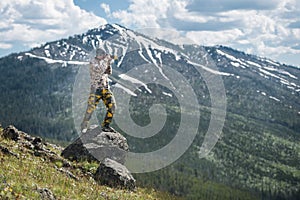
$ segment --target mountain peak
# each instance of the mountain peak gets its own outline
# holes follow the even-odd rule
[[[114,23],[115,24],[106,24],[102,25],[97,28],[95,28],[88,30],[86,34],[88,35],[91,34],[101,35],[106,34],[107,36],[111,36],[115,34],[117,34],[121,35],[129,29],[126,28],[118,24]]]
[[[105,24],[98,27],[98,29],[102,30],[107,29],[116,29],[122,31],[127,30],[129,29],[119,24],[115,23],[109,24],[110,23],[106,24]]]

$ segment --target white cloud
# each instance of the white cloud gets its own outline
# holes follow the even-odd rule
[[[151,0],[147,1],[143,0],[131,0],[131,4],[127,10],[116,11],[112,13],[112,16],[120,20],[123,25],[132,27],[132,26],[140,28],[149,27],[160,27],[159,20],[164,19],[168,17],[168,12],[172,6],[172,5],[176,5],[177,3],[182,1],[174,0]]]
[[[100,6],[104,11],[107,15],[110,15],[111,11],[110,10],[110,6],[108,4],[102,3],[101,2]]]
[[[175,29],[167,28],[139,28],[135,30],[146,35],[151,35],[151,37],[155,37],[159,39],[163,39],[176,44],[195,44],[195,41],[191,40],[191,38],[186,37],[185,33],[179,31]]]
[[[277,7],[280,1],[281,0],[270,0],[266,1],[258,0],[238,0],[240,1],[234,0],[215,0],[211,1],[203,0],[191,0],[188,9],[192,11],[210,13],[226,11],[235,10],[269,10],[273,9]]]
[[[192,40],[196,43],[201,45],[203,44],[211,46],[218,44],[229,45],[230,43],[238,38],[243,35],[242,31],[241,31],[238,29],[232,29],[234,30],[216,31],[193,31],[187,32],[186,36]]]
[[[0,37],[2,42],[14,44],[17,41],[23,44],[30,46],[34,44],[46,42],[76,34],[101,25],[107,23],[106,20],[93,14],[83,10],[74,4],[73,0],[53,0],[49,1],[39,0],[1,0],[0,5]]]
[[[8,49],[12,48],[12,45],[7,43],[4,43],[0,42],[0,49]]]
[[[299,57],[300,52],[299,32],[300,28],[300,1],[296,0],[271,0],[266,2],[259,0],[246,0],[241,2],[233,0],[220,1],[192,0],[131,0],[128,9],[114,12],[113,11],[112,16],[118,19],[126,26],[136,28],[154,28],[147,33],[153,36],[162,37],[170,41],[179,43],[187,41],[195,41],[195,43],[203,45],[216,45],[221,44],[259,55],[269,57],[275,59],[284,57],[281,55],[294,55]],[[163,31],[154,31],[155,28],[164,30],[167,29],[172,30],[172,34],[162,34]],[[181,36],[184,32],[188,40]],[[300,65],[300,58],[296,65]]]

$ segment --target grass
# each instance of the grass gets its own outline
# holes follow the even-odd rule
[[[92,177],[87,175],[87,172],[94,172],[97,168],[97,164],[84,162],[80,163],[72,163],[73,168],[67,169],[78,178],[77,180],[68,176],[57,169],[64,165],[59,161],[50,162],[46,157],[35,157],[30,150],[23,148],[16,142],[4,139],[1,136],[2,128],[0,131],[0,145],[6,148],[10,151],[18,155],[18,157],[6,154],[0,151],[0,199],[40,199],[41,197],[38,191],[38,188],[47,188],[54,194],[57,199],[70,199],[74,200],[79,199],[90,199],[94,200],[101,199],[131,199],[142,200],[167,199],[180,199],[169,194],[153,190],[154,189],[139,188],[135,191],[131,191],[107,187],[96,183]]]

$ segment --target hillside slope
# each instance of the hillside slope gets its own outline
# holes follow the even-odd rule
[[[76,199],[80,200],[85,199],[134,199],[138,200],[151,199],[179,199],[178,197],[172,196],[166,193],[156,191],[153,189],[147,189],[139,188],[134,192],[126,190],[112,188],[100,185],[92,178],[92,174],[98,167],[99,163],[77,162],[70,162],[59,156],[63,148],[43,141],[43,145],[47,151],[44,151],[29,143],[22,138],[18,141],[2,138],[3,129],[0,126],[0,159],[1,163],[0,170],[0,199],[51,199],[51,197],[57,199]],[[30,136],[34,140],[36,138],[26,134],[28,140]]]

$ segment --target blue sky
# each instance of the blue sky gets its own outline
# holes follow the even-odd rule
[[[270,58],[283,63],[300,66],[300,0],[294,0],[193,0],[116,0],[110,1],[104,0],[0,0],[0,57],[16,52],[24,51],[47,42],[61,39],[76,34],[84,33],[89,29],[108,23],[118,23],[128,28],[149,34],[176,43],[194,43],[202,45],[225,45],[253,54]]]

